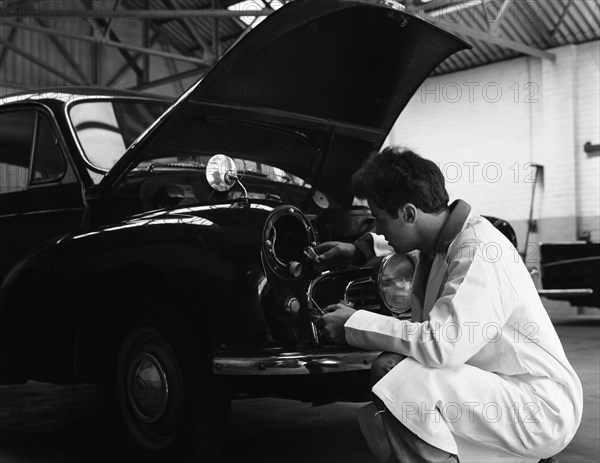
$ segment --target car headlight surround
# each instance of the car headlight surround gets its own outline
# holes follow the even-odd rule
[[[409,311],[411,307],[412,282],[415,269],[415,264],[413,260],[409,255],[403,254],[391,253],[382,260],[377,279],[377,286],[380,297],[386,308],[395,315],[400,315]]]

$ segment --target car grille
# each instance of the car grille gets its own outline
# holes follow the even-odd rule
[[[373,277],[365,277],[364,279],[354,280],[347,285],[344,298],[355,307],[367,310],[380,310],[380,304],[377,297],[377,291],[374,279]]]
[[[378,296],[375,282],[376,274],[373,269],[358,269],[349,271],[331,272],[325,273],[313,281],[310,286],[309,292],[313,300],[322,308],[342,301],[351,302],[355,308],[376,311],[380,311],[382,307]]]

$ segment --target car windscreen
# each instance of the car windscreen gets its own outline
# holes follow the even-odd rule
[[[86,159],[91,166],[99,173],[108,171],[120,158],[125,152],[128,146],[153,122],[169,107],[168,103],[159,101],[126,99],[112,100],[108,99],[92,100],[86,99],[85,101],[77,102],[70,107],[69,114],[70,120]]]
[[[143,155],[134,170],[138,172],[183,168],[204,170],[209,159],[216,154],[222,154],[233,158],[240,176],[260,177],[268,182],[285,183],[310,188],[310,178],[305,174],[310,172],[311,166],[318,154],[314,147],[303,134],[292,130],[236,118],[222,118],[204,114],[197,108],[192,105],[177,119],[164,127],[159,137],[155,137],[143,150]]]

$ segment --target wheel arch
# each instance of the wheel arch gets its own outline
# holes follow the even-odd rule
[[[209,433],[226,425],[230,407],[228,382],[213,376],[210,362],[212,351],[209,337],[205,337],[190,312],[187,308],[194,308],[172,277],[158,269],[142,265],[126,265],[115,271],[107,281],[115,284],[114,291],[129,290],[132,282],[142,280],[129,295],[125,295],[106,312],[101,300],[87,310],[87,327],[94,331],[83,338],[89,343],[87,351],[82,348],[81,366],[88,368],[82,372],[103,389],[109,415],[114,424],[117,437],[129,454],[150,461],[171,461],[179,455],[201,451],[210,443],[216,444],[213,450],[217,452],[223,432]],[[132,362],[139,362],[138,354],[132,357],[133,347],[142,348],[137,335],[155,332],[152,338],[151,356],[156,364],[163,366],[170,385],[166,389],[173,398],[165,399],[165,410],[172,410],[154,421],[141,423],[129,406],[133,396],[121,389],[129,380]],[[171,355],[163,356],[169,349],[156,350],[158,345],[172,347]],[[205,444],[196,446],[200,435]],[[208,397],[213,399],[208,405],[204,400]],[[156,343],[160,339],[164,339],[164,343]],[[134,270],[136,278],[130,277]],[[178,409],[182,414],[172,413]]]
[[[99,284],[97,293],[92,296],[82,312],[80,322],[77,330],[74,361],[75,378],[80,381],[102,382],[98,374],[104,370],[107,356],[107,343],[112,335],[120,317],[129,315],[133,316],[142,309],[139,304],[127,308],[127,303],[138,297],[141,301],[155,301],[147,306],[154,316],[164,316],[184,326],[190,326],[186,322],[191,306],[191,301],[178,283],[165,271],[144,263],[123,264],[117,268]],[[168,310],[160,311],[155,302],[168,299]]]

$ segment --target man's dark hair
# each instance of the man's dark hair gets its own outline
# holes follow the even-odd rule
[[[400,147],[387,147],[380,153],[372,153],[352,178],[352,187],[355,195],[360,198],[366,198],[395,218],[399,209],[406,203],[411,203],[424,212],[431,213],[438,213],[448,208],[449,197],[445,188],[443,174],[435,163],[422,157],[407,149]]]

